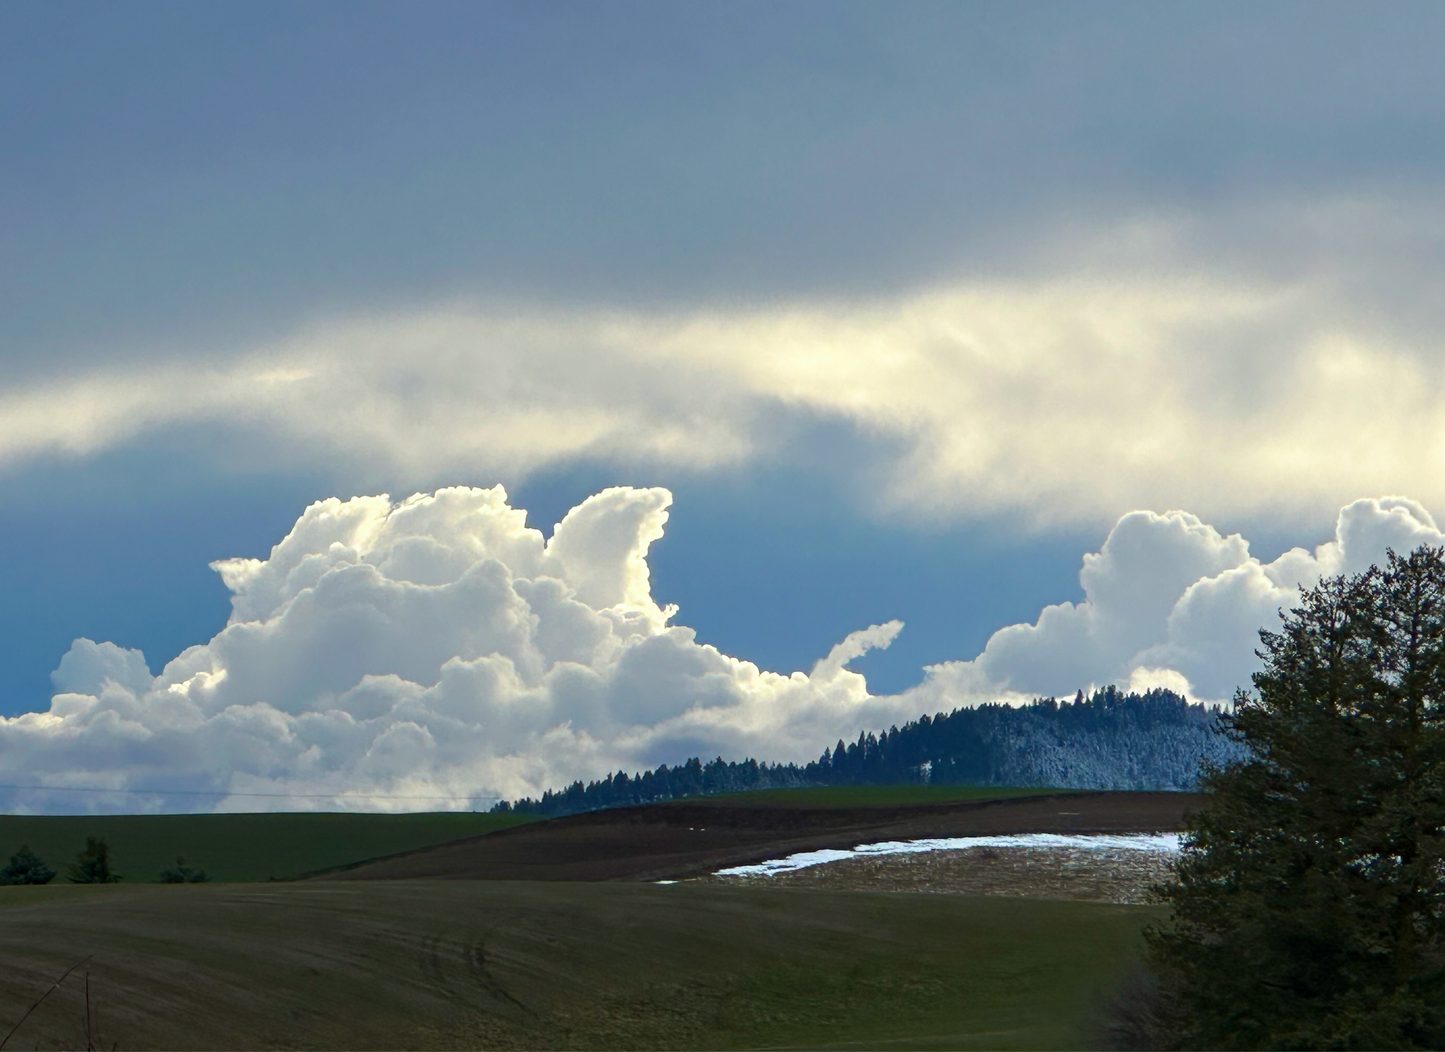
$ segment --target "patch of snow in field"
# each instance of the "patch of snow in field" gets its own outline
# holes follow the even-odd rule
[[[718,870],[717,876],[769,876],[861,856],[904,854],[977,848],[1066,848],[1090,850],[1130,850],[1171,853],[1180,850],[1180,835],[1175,833],[1079,835],[1036,833],[1032,834],[923,839],[910,841],[892,841],[861,845],[853,849],[827,849],[796,853],[785,858]]]

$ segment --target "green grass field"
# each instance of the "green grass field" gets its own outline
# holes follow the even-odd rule
[[[678,803],[790,807],[848,808],[878,807],[1016,798],[1074,791],[1054,788],[1020,788],[910,784],[897,785],[855,785],[763,790],[689,798]]]
[[[151,882],[180,855],[218,881],[261,881],[291,878],[301,874],[489,832],[531,820],[531,816],[446,812],[413,814],[287,813],[177,815],[31,816],[0,815],[0,866],[24,843],[58,872],[57,882],[64,882],[64,874],[89,835],[105,838],[111,849],[112,865],[128,882]]]
[[[147,1048],[736,1048],[1017,1049],[1088,1047],[1104,1000],[1139,951],[1141,925],[1159,916],[1153,909],[1092,903],[682,883],[675,885],[436,881],[238,885],[0,888],[0,1033],[67,967],[89,956],[94,1047]],[[82,1047],[86,1044],[83,968],[27,1020],[10,1044],[15,1048]]]

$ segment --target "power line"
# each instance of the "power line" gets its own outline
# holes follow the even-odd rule
[[[32,791],[148,795],[263,798],[286,799],[310,799],[323,800],[352,798],[359,799],[394,800],[500,800],[500,797],[482,794],[423,795],[395,795],[360,793],[305,794],[154,789],[134,789],[0,784],[0,790],[27,790]]]

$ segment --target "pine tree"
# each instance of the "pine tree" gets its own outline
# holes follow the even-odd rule
[[[1248,756],[1205,777],[1212,803],[1194,818],[1174,883],[1162,890],[1173,909],[1170,921],[1149,935],[1152,958],[1177,999],[1170,1041],[1187,1048],[1442,1048],[1445,1042],[1445,550],[1421,548],[1403,558],[1390,551],[1385,568],[1324,581],[1303,595],[1278,632],[1262,632],[1264,669],[1253,678],[1257,696],[1241,691],[1227,725]]]
[[[209,879],[204,870],[197,869],[189,865],[184,857],[177,856],[175,866],[161,871],[158,878],[159,883],[194,883],[205,882]]]
[[[47,865],[31,851],[28,845],[21,845],[19,851],[10,858],[9,862],[0,872],[0,885],[41,885],[49,883],[55,877],[55,871]]]
[[[109,859],[109,847],[103,838],[87,837],[85,849],[78,853],[76,862],[69,868],[68,878],[71,883],[118,883],[123,878],[111,870]]]

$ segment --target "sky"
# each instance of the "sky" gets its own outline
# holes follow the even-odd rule
[[[1445,508],[1445,355],[1440,354],[1445,88],[1435,50],[1445,12],[1431,4],[804,3],[8,4],[0,9],[0,561],[9,587],[0,627],[0,782],[112,792],[0,791],[9,809],[254,807],[290,792],[334,806],[394,807],[429,793],[461,806],[702,751],[806,760],[835,738],[951,706],[1120,685],[1167,685],[1213,702],[1248,684],[1253,636],[1302,585],[1439,535],[1431,514]],[[469,634],[448,621],[514,624],[512,635]]]

